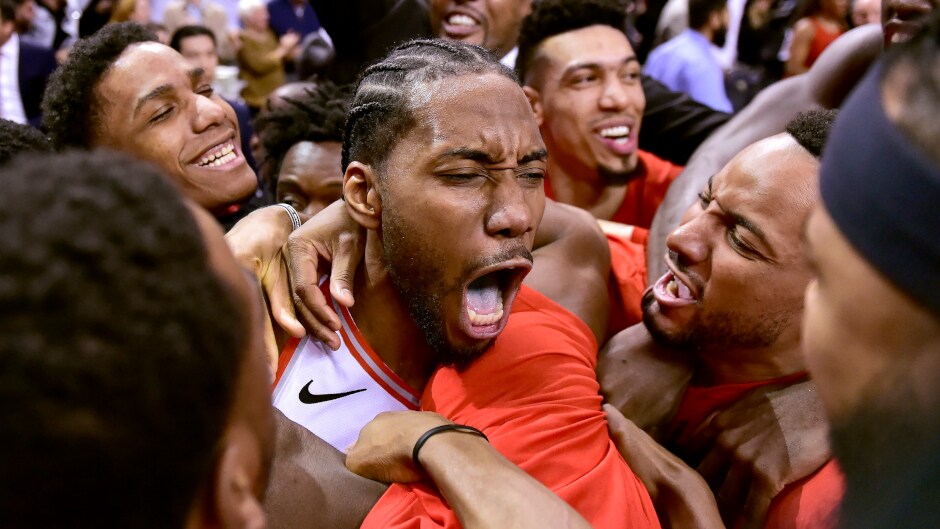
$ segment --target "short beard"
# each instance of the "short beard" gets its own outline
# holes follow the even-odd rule
[[[597,171],[599,177],[607,186],[623,186],[640,176],[635,166],[632,170],[616,170],[603,166],[598,166]]]
[[[794,318],[800,314],[800,310],[785,310],[774,313],[756,316],[728,313],[708,313],[698,312],[693,320],[681,331],[671,334],[667,333],[656,325],[652,305],[655,301],[652,290],[647,290],[642,299],[643,322],[653,339],[659,344],[675,349],[690,351],[719,351],[730,348],[741,349],[755,349],[769,346],[775,343]]]
[[[887,528],[892,527],[940,527],[940,451],[940,414],[928,405],[917,405],[922,401],[905,381],[904,366],[898,366],[893,374],[882,376],[868,391],[849,416],[832,418],[831,430],[832,450],[846,476],[846,493],[841,510],[841,527]]]
[[[394,287],[406,305],[410,317],[421,331],[427,344],[437,356],[440,365],[456,367],[459,371],[467,368],[491,346],[492,340],[482,342],[469,347],[457,348],[448,341],[445,328],[443,300],[446,294],[455,291],[462,295],[464,284],[448,285],[444,283],[443,271],[434,264],[446,262],[445,257],[436,249],[424,244],[393,215],[386,209],[383,213],[382,237],[386,270]],[[519,256],[532,260],[531,254],[525,246],[520,246],[470,264],[462,277],[467,276],[472,270]]]

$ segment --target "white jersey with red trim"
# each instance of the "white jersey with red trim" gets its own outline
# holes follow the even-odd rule
[[[364,340],[347,309],[329,298],[328,288],[323,287],[324,293],[333,305],[342,323],[340,350],[334,351],[316,338],[291,339],[281,354],[273,395],[274,405],[290,419],[306,428],[339,450],[344,450],[356,441],[362,427],[381,412],[412,410],[418,409],[420,394],[392,372]]]

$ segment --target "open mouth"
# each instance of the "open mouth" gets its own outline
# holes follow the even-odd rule
[[[449,11],[443,18],[443,30],[446,35],[454,38],[467,36],[476,32],[481,28],[481,22],[480,18],[464,10],[460,11]]]
[[[661,306],[674,307],[679,307],[694,304],[698,299],[696,292],[689,285],[689,284],[670,270],[659,279],[653,286],[653,294]]]
[[[242,158],[233,140],[228,140],[209,149],[199,158],[195,165],[202,168],[219,168],[232,165]]]
[[[507,321],[513,301],[524,278],[531,269],[532,264],[529,260],[522,258],[503,262],[483,270],[465,286],[460,322],[464,332],[473,339],[486,339],[495,338],[503,329]]]
[[[623,156],[631,154],[636,151],[636,141],[633,124],[625,123],[606,125],[595,129],[595,133],[599,138],[601,142],[611,150],[617,154]]]

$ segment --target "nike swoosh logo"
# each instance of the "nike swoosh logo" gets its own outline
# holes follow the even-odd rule
[[[359,389],[340,393],[322,394],[312,394],[309,389],[309,388],[313,381],[312,380],[299,391],[299,400],[305,404],[315,404],[334,400],[358,393],[365,391],[367,388]]]

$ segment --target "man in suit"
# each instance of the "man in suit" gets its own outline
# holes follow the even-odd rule
[[[165,9],[163,21],[169,33],[173,34],[177,29],[187,25],[201,25],[211,30],[215,37],[218,58],[225,63],[232,63],[235,59],[236,50],[231,38],[228,17],[223,7],[217,3],[209,0],[183,0],[169,3]]]
[[[49,76],[57,65],[54,54],[51,50],[22,42],[15,30],[15,21],[16,11],[22,0],[0,0],[0,117],[19,123],[26,123],[38,127],[41,122],[40,102]]]

